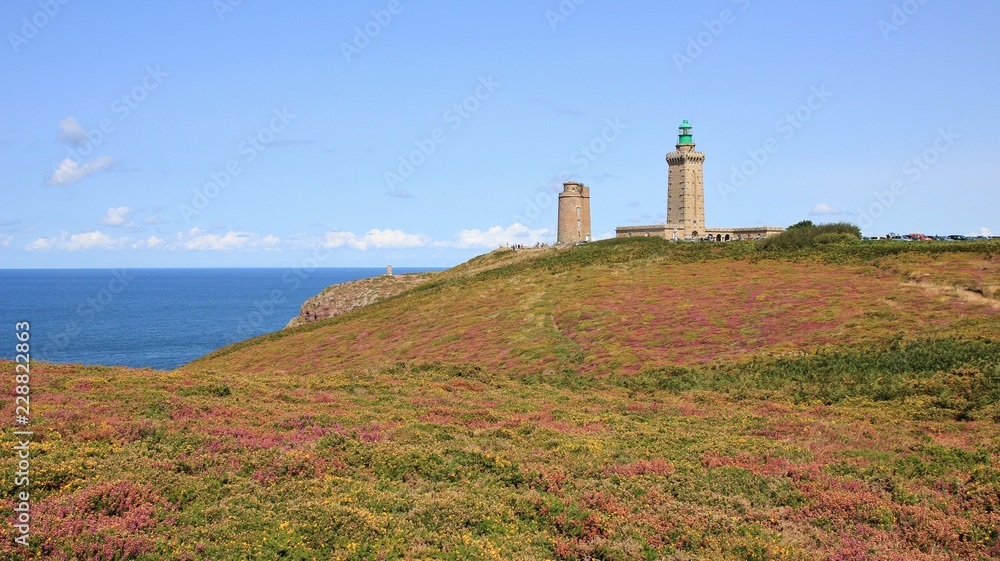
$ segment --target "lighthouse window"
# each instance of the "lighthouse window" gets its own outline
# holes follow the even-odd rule
[[[579,207],[576,207],[576,212],[579,216],[581,213],[581,207],[577,206]]]

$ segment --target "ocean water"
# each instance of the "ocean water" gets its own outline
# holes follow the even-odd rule
[[[297,269],[92,269],[0,270],[0,357],[11,359],[16,355],[15,322],[30,322],[31,359],[51,362],[114,365],[173,369],[228,344],[283,328],[298,312],[303,303],[329,285],[385,274],[385,268],[330,268],[308,271]],[[434,270],[429,268],[394,268],[396,274]]]

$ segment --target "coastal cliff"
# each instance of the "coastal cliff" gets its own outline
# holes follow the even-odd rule
[[[436,273],[419,273],[390,276],[386,275],[353,281],[330,286],[304,303],[298,316],[289,321],[285,328],[289,328],[338,316],[364,306],[389,298],[426,281],[433,277]]]

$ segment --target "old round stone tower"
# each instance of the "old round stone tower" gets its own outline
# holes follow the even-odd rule
[[[587,242],[591,241],[591,223],[590,188],[580,183],[568,182],[563,184],[564,190],[559,194],[557,244],[570,244],[583,241]]]

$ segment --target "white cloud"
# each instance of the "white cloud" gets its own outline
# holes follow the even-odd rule
[[[53,245],[54,245],[51,238],[39,238],[29,243],[25,248],[25,250],[30,251],[42,251],[52,249]]]
[[[94,231],[81,234],[71,235],[67,248],[71,251],[93,249],[113,249],[120,246],[126,238],[115,238],[99,231]]]
[[[516,223],[506,227],[496,226],[486,230],[462,230],[451,241],[435,242],[426,235],[409,233],[395,229],[373,229],[363,234],[348,232],[330,232],[320,235],[301,235],[286,239],[272,234],[260,235],[250,232],[221,230],[216,233],[197,227],[167,236],[130,237],[126,236],[118,237],[98,231],[70,235],[66,231],[51,237],[38,237],[24,248],[29,251],[77,251],[93,249],[118,250],[200,251],[248,251],[252,250],[275,251],[285,249],[315,248],[317,243],[327,248],[347,248],[361,251],[417,248],[426,247],[445,247],[461,249],[492,249],[505,244],[517,244],[532,245],[538,242],[551,242],[548,228],[534,230]],[[128,207],[109,208],[101,223],[113,227],[128,227],[136,211]],[[6,239],[0,236],[0,247],[10,244],[11,236]]]
[[[140,240],[132,246],[135,249],[156,249],[163,248],[166,242],[165,240],[154,235],[144,240]]]
[[[842,211],[826,203],[821,203],[814,206],[810,211],[810,215],[835,215],[842,214]]]
[[[532,245],[539,242],[548,242],[552,240],[548,229],[533,230],[519,223],[515,223],[505,228],[497,225],[485,231],[474,229],[463,230],[458,233],[455,241],[438,242],[434,245],[464,249],[478,248],[493,249],[502,245],[515,244]]]
[[[69,116],[58,122],[59,130],[58,139],[63,142],[79,145],[87,141],[87,131],[78,123],[74,117]]]
[[[423,247],[429,243],[428,237],[420,234],[408,234],[400,230],[383,230],[373,229],[360,236],[350,232],[327,232],[324,241],[324,246],[330,248],[348,247],[359,250],[376,249],[394,249]]]
[[[154,216],[149,216],[143,220],[143,223],[147,225],[159,225],[164,223],[164,221],[158,217]]]
[[[230,231],[223,235],[212,234],[198,228],[192,228],[189,232],[189,238],[183,241],[183,248],[190,250],[230,251],[247,247],[251,245],[252,239],[252,233]]]
[[[115,164],[115,160],[107,156],[103,156],[92,161],[80,164],[73,160],[68,158],[63,160],[48,181],[49,185],[69,185],[77,182],[91,174],[106,170]]]
[[[9,247],[13,239],[13,236],[7,236],[1,239],[0,242],[0,247],[6,248]]]
[[[987,227],[981,227],[979,231],[968,234],[968,236],[993,236],[992,230]]]
[[[101,221],[101,225],[114,226],[119,226],[128,225],[132,224],[128,220],[130,214],[135,210],[125,206],[120,206],[122,207],[109,208],[106,214]]]
[[[280,248],[283,240],[273,235],[261,237],[252,233],[231,231],[224,234],[213,234],[198,228],[194,228],[187,232],[177,232],[175,236],[163,238],[154,235],[133,241],[130,237],[115,237],[97,231],[71,235],[65,232],[53,237],[38,237],[24,248],[29,251],[74,251],[94,249],[119,250],[152,250],[229,251],[262,248],[269,250]]]
[[[128,237],[118,238],[96,231],[70,235],[64,231],[57,236],[49,238],[39,237],[24,248],[29,251],[45,251],[49,250],[70,251],[77,251],[97,249],[109,250],[123,248],[128,242]]]

